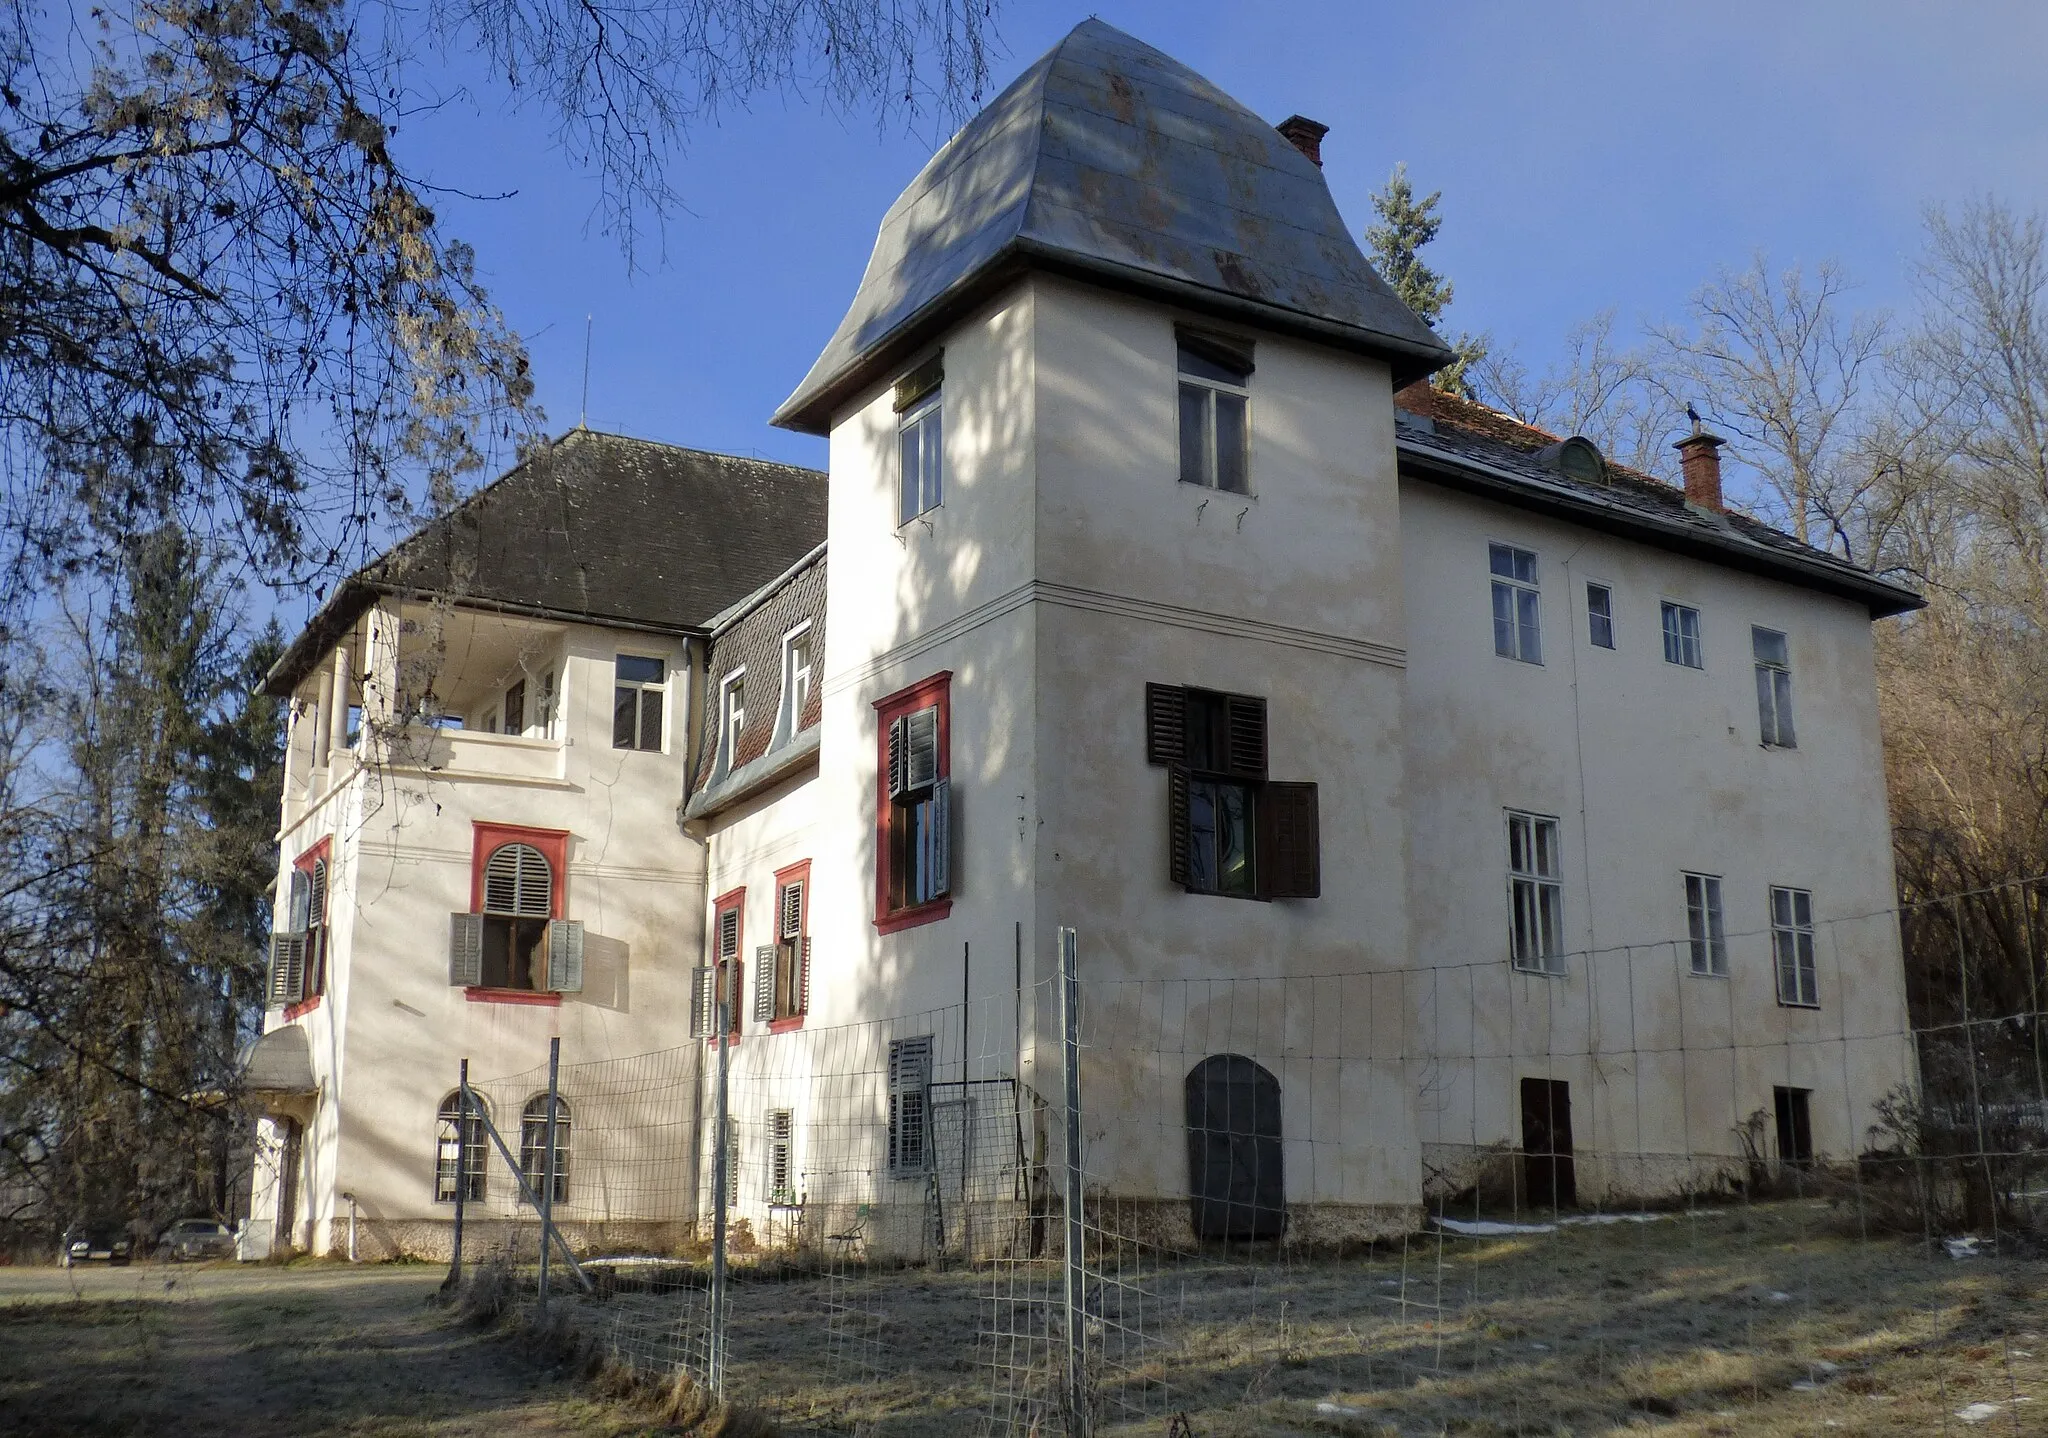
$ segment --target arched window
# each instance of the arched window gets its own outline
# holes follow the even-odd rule
[[[1191,1218],[1196,1237],[1241,1240],[1280,1237],[1286,1223],[1280,1090],[1277,1079],[1254,1060],[1238,1054],[1220,1054],[1202,1060],[1186,1076],[1186,1094]]]
[[[545,973],[536,973],[536,963],[544,964],[547,923],[552,915],[555,877],[547,857],[533,845],[515,842],[502,845],[490,854],[484,866],[482,892],[482,983],[484,987],[530,990],[544,987]]]
[[[528,1183],[536,1195],[543,1195],[546,1180],[548,1095],[540,1092],[527,1101],[522,1111],[521,1164]],[[569,1105],[558,1094],[555,1101],[555,1153],[553,1202],[559,1204],[568,1201],[571,1122]]]
[[[485,1199],[488,1167],[488,1140],[481,1115],[484,1110],[483,1098],[472,1091],[467,1121],[462,1120],[460,1090],[450,1092],[441,1103],[437,1117],[435,1202],[453,1202],[457,1198],[458,1184],[464,1186],[466,1201],[475,1202]]]

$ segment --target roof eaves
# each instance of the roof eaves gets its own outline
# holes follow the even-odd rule
[[[1737,532],[1733,526],[1711,527],[1685,518],[1656,514],[1638,505],[1599,497],[1576,487],[1531,476],[1464,455],[1453,454],[1410,435],[1398,435],[1397,446],[1404,472],[1515,506],[1569,519],[1605,531],[1750,572],[1792,582],[1864,604],[1875,619],[1923,608],[1926,601],[1914,590],[1817,551],[1803,553],[1762,543]]]

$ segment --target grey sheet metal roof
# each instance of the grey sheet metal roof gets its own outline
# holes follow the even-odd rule
[[[284,696],[382,594],[442,594],[462,604],[542,617],[669,633],[705,629],[719,612],[773,579],[825,539],[826,475],[815,470],[576,429],[554,441],[342,583],[280,659],[266,680],[267,692]]]
[[[248,1044],[242,1056],[242,1083],[245,1092],[260,1097],[303,1097],[317,1092],[317,1084],[312,1069],[308,1037],[303,1026],[288,1024],[263,1034]]]
[[[958,132],[888,210],[854,303],[806,378],[773,418],[782,427],[824,434],[849,393],[905,357],[951,314],[1027,268],[1051,269],[1158,296],[1175,303],[1384,357],[1401,385],[1448,362],[1452,353],[1372,270],[1337,210],[1320,170],[1268,123],[1172,58],[1096,19],[1082,23]]]
[[[1518,507],[1548,514],[1655,546],[1865,604],[1873,619],[1923,608],[1925,600],[1911,588],[1806,544],[1736,510],[1715,514],[1689,504],[1678,488],[1609,462],[1606,482],[1574,480],[1536,457],[1535,448],[1555,438],[1484,410],[1477,425],[1460,423],[1461,412],[1482,409],[1434,392],[1426,398],[1432,417],[1426,427],[1406,421],[1396,429],[1401,473]],[[1501,436],[1518,428],[1529,436],[1526,445]],[[1404,396],[1410,413],[1425,402]]]

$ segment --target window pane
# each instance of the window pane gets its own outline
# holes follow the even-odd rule
[[[1235,895],[1248,895],[1254,891],[1252,823],[1252,800],[1247,786],[1233,785],[1218,785],[1217,808],[1218,892]]]
[[[1509,819],[1510,865],[1513,872],[1523,873],[1530,872],[1528,832],[1530,822],[1525,816],[1511,815]]]
[[[1757,661],[1782,666],[1788,665],[1786,636],[1779,632],[1752,627],[1754,657]]]
[[[1197,485],[1214,486],[1208,463],[1206,420],[1211,392],[1199,386],[1182,384],[1179,391],[1181,481]]]
[[[620,655],[615,658],[617,677],[620,682],[645,683],[661,683],[665,678],[665,665],[663,659],[640,656]]]
[[[1536,565],[1538,560],[1533,552],[1514,549],[1512,552],[1514,564],[1514,577],[1519,581],[1533,586],[1537,583]]]
[[[935,406],[919,421],[922,494],[922,512],[938,507],[942,501],[943,444],[942,439],[943,409]]]
[[[1546,960],[1560,959],[1562,955],[1562,916],[1562,887],[1552,884],[1538,885],[1541,904],[1541,953]]]
[[[1588,584],[1587,597],[1590,643],[1600,647],[1614,648],[1611,609],[1611,592],[1606,586]]]
[[[615,690],[613,745],[618,748],[634,748],[636,735],[635,724],[638,690],[622,687]]]
[[[1199,891],[1214,892],[1218,889],[1216,785],[1209,782],[1196,782],[1190,785],[1190,886]]]
[[[1776,738],[1774,742],[1783,747],[1794,747],[1796,743],[1793,722],[1791,687],[1791,676],[1788,670],[1773,670],[1775,697]]]
[[[1516,653],[1514,614],[1514,590],[1508,585],[1496,583],[1491,588],[1496,652],[1499,656],[1514,658]]]
[[[1493,544],[1489,546],[1490,572],[1500,577],[1509,578],[1515,577],[1513,552],[1509,546]]]
[[[916,425],[905,425],[899,435],[899,524],[908,523],[919,514],[920,455],[919,437]]]
[[[640,726],[638,747],[644,750],[659,751],[662,743],[663,693],[660,689],[647,689],[640,692]]]
[[[1248,438],[1246,420],[1246,403],[1245,397],[1219,393],[1214,396],[1216,432],[1217,488],[1234,493],[1248,493]]]
[[[1242,388],[1247,384],[1250,372],[1235,365],[1226,364],[1218,357],[1213,357],[1183,344],[1178,350],[1177,366],[1180,373]]]
[[[1538,609],[1538,596],[1534,591],[1520,590],[1517,594],[1519,642],[1519,658],[1532,663],[1541,661]]]

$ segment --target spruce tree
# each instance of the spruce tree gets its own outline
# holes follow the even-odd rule
[[[1366,240],[1377,269],[1396,295],[1431,328],[1441,330],[1440,319],[1454,297],[1453,284],[1421,259],[1420,250],[1436,238],[1442,226],[1440,189],[1417,201],[1404,162],[1396,165],[1385,188],[1370,197],[1381,222],[1366,229]],[[1457,359],[1436,374],[1432,382],[1439,388],[1468,399],[1476,398],[1468,377],[1471,367],[1486,355],[1489,337],[1460,332],[1446,340],[1457,352]]]

